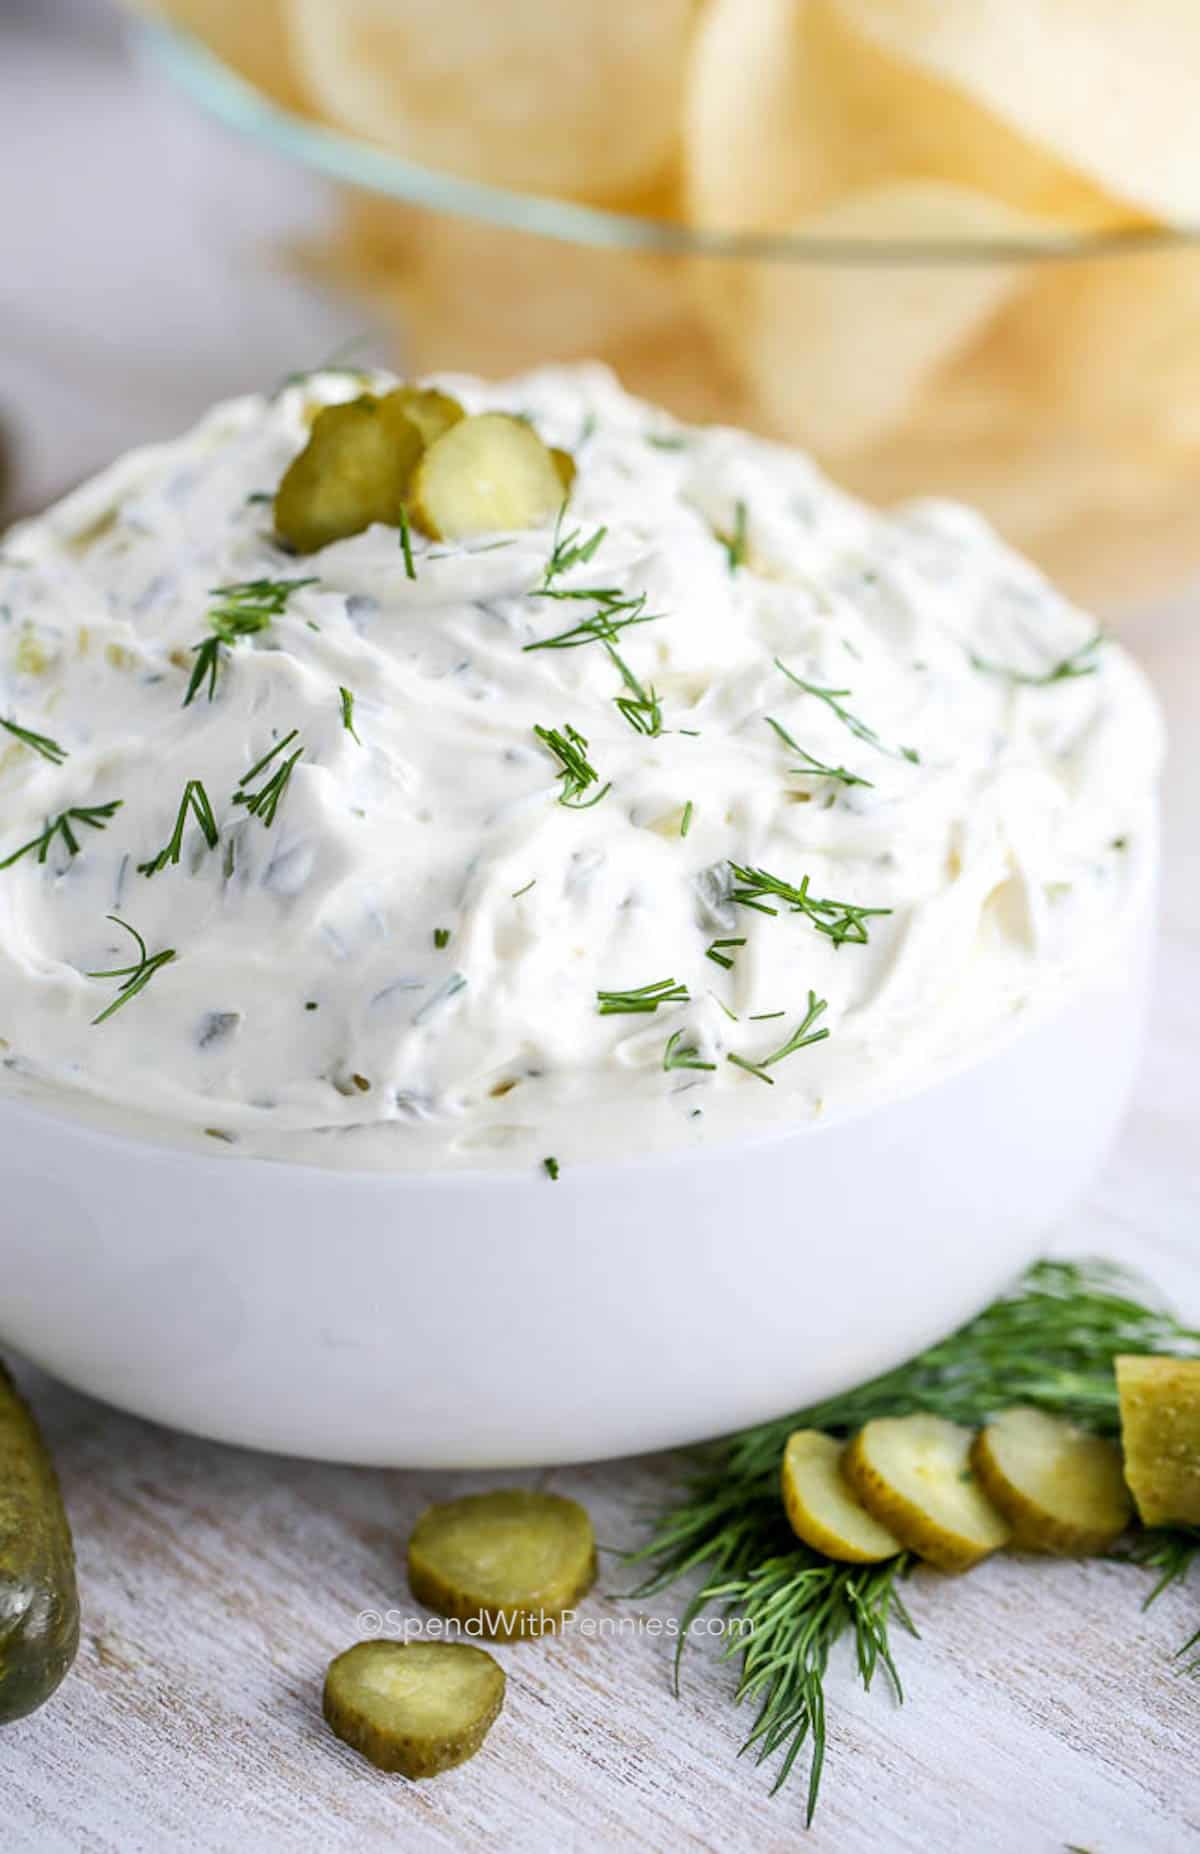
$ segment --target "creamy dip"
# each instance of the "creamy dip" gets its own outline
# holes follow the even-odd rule
[[[95,1101],[218,1150],[350,1165],[538,1167],[718,1141],[855,1110],[972,1060],[1028,1010],[1052,1007],[1124,925],[1152,854],[1160,721],[1138,668],[965,509],[936,502],[881,516],[838,492],[797,452],[727,429],[685,429],[590,368],[544,371],[502,386],[443,380],[469,410],[508,409],[574,455],[579,473],[560,525],[449,546],[381,527],[297,559],[272,538],[271,495],[321,406],[391,382],[330,372],[217,408],[182,440],[135,453],[4,542],[0,564],[0,887],[0,1022],[6,1091]],[[208,653],[216,675],[183,704],[214,609],[255,599],[214,589],[270,581],[277,610],[254,632]],[[537,729],[581,740],[592,780],[581,786]]]

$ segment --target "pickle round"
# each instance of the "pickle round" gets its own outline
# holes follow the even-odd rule
[[[1009,1541],[1010,1527],[982,1493],[970,1464],[973,1431],[940,1417],[920,1413],[897,1418],[871,1420],[853,1437],[842,1459],[842,1471],[867,1511],[896,1537],[902,1546],[946,1573],[964,1572]]]
[[[466,1761],[477,1752],[503,1707],[506,1683],[503,1671],[491,1655],[473,1644],[447,1641],[407,1642],[368,1640],[355,1645],[331,1661],[324,1684],[323,1715],[334,1734],[378,1768],[416,1779],[435,1776]]]
[[[1016,1407],[999,1413],[975,1438],[970,1460],[982,1492],[1012,1528],[1012,1543],[1017,1549],[1065,1555],[1096,1555],[1108,1549],[1132,1521],[1133,1506],[1124,1480],[1120,1450],[1113,1442],[1085,1431],[1062,1418],[1031,1408]]]
[[[404,384],[384,396],[381,403],[406,417],[419,433],[423,446],[427,446],[465,416],[464,408],[456,399],[436,389]]]
[[[413,523],[431,539],[451,541],[536,527],[550,520],[562,505],[565,489],[553,456],[536,432],[522,420],[502,413],[487,413],[462,419],[427,446],[413,475],[409,503]]]
[[[519,1640],[554,1631],[595,1581],[596,1553],[593,1529],[586,1511],[575,1501],[553,1494],[512,1489],[465,1497],[428,1508],[418,1521],[408,1543],[408,1576],[413,1596],[431,1609],[469,1625],[474,1631],[489,1638]]]
[[[807,1429],[794,1431],[787,1440],[781,1474],[783,1504],[793,1532],[811,1548],[836,1561],[859,1564],[883,1561],[900,1553],[901,1545],[892,1533],[869,1514],[845,1482],[840,1467],[844,1445],[820,1431]]]
[[[425,444],[420,431],[394,393],[381,399],[367,393],[352,401],[327,407],[316,416],[307,444],[290,464],[279,485],[274,502],[275,530],[296,553],[310,554],[379,523],[398,527],[403,518],[406,492]]]

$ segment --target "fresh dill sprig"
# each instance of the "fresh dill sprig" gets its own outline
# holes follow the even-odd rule
[[[792,751],[798,754],[806,764],[792,769],[797,774],[827,777],[847,786],[873,787],[873,782],[840,766],[836,767],[823,763],[802,748],[779,722],[771,716],[764,716],[767,725],[771,727],[781,741]]]
[[[263,578],[212,588],[212,596],[220,602],[209,609],[208,620],[213,634],[192,647],[195,660],[182,706],[189,706],[206,684],[208,701],[214,700],[222,652],[238,640],[268,628],[273,620],[284,612],[291,596],[298,588],[318,583],[314,576],[279,580]]]
[[[851,694],[850,690],[819,686],[796,675],[777,657],[774,664],[791,682],[807,693],[822,701],[855,736],[890,757],[901,758],[913,764],[920,764],[920,756],[915,749],[908,747],[893,748],[885,744],[875,730],[844,707],[841,699]]]
[[[818,999],[811,989],[808,995],[807,1011],[802,1021],[793,1033],[778,1049],[754,1062],[731,1052],[727,1056],[728,1061],[770,1085],[774,1085],[774,1078],[765,1073],[765,1070],[801,1049],[829,1038],[829,1028],[813,1029],[827,1008],[827,1000]],[[771,1013],[773,1017],[783,1013]]]
[[[725,1658],[742,1657],[737,1699],[755,1701],[759,1711],[744,1748],[753,1747],[759,1760],[782,1750],[777,1790],[809,1744],[808,1820],[816,1807],[827,1745],[825,1675],[831,1649],[846,1634],[854,1640],[858,1674],[866,1687],[881,1666],[898,1697],[902,1697],[890,1641],[891,1623],[913,1630],[897,1588],[911,1562],[903,1555],[882,1566],[835,1564],[796,1542],[784,1517],[777,1481],[787,1436],[797,1427],[816,1427],[844,1436],[874,1418],[926,1411],[975,1426],[1000,1409],[1025,1402],[1109,1436],[1119,1433],[1119,1404],[1112,1360],[1120,1353],[1200,1353],[1200,1333],[1136,1298],[1138,1284],[1104,1262],[1037,1263],[1014,1289],[965,1326],[908,1362],[861,1387],[741,1433],[708,1449],[655,1524],[649,1541],[625,1559],[651,1568],[635,1595],[644,1598],[700,1571],[703,1581],[685,1606],[676,1641],[676,1680],[691,1621],[715,1603],[742,1626],[730,1632]],[[1161,1574],[1152,1597],[1183,1574],[1200,1550],[1200,1530],[1137,1534],[1129,1557]]]
[[[239,789],[235,792],[233,802],[245,806],[251,815],[258,816],[266,828],[273,823],[278,805],[289,782],[294,768],[304,751],[303,746],[299,747],[278,767],[258,792],[252,793],[247,789],[255,778],[296,738],[298,730],[294,728],[276,744],[239,780]]]
[[[972,651],[969,656],[972,667],[982,673],[998,676],[1014,684],[1035,687],[1049,686],[1065,680],[1076,679],[1096,674],[1099,668],[1094,656],[1106,640],[1104,631],[1097,631],[1090,640],[1054,664],[1045,672],[1035,674],[1014,669],[982,657]]]
[[[137,866],[139,873],[151,877],[169,865],[178,865],[180,858],[184,832],[190,812],[199,825],[209,849],[216,848],[219,841],[219,832],[211,805],[202,780],[188,780],[185,786],[171,837],[155,857]]]
[[[401,503],[398,510],[399,543],[404,560],[406,577],[411,581],[418,579],[412,550],[410,525],[406,507]]]
[[[812,897],[809,893],[809,878],[806,873],[798,887],[789,883],[765,870],[730,863],[730,868],[738,886],[733,889],[729,898],[732,902],[775,916],[778,910],[766,904],[762,897],[771,896],[786,902],[790,911],[805,915],[817,931],[830,938],[836,947],[846,943],[867,945],[870,933],[865,923],[870,919],[889,915],[894,911],[888,908],[874,908],[832,899]]]
[[[690,1001],[686,985],[676,983],[672,977],[637,988],[623,991],[597,991],[598,1014],[603,1015],[623,1013],[654,1013],[660,1005]]]
[[[682,1040],[686,1033],[680,1028],[669,1037],[664,1050],[663,1069],[668,1072],[682,1069],[716,1071],[716,1064],[702,1059],[698,1047],[694,1044],[685,1044]]]
[[[680,838],[686,838],[689,833],[694,813],[693,801],[689,799],[684,805],[681,819],[680,830]]]
[[[706,956],[723,968],[729,970],[733,969],[734,960],[719,949],[734,947],[742,947],[746,945],[746,937],[714,939],[706,949]]]
[[[533,732],[559,762],[558,777],[562,783],[558,802],[568,808],[585,809],[597,804],[611,790],[611,783],[607,783],[590,798],[584,799],[583,794],[600,779],[598,774],[587,758],[588,741],[568,723],[562,731],[535,725]]]
[[[0,726],[20,742],[54,765],[61,765],[69,756],[66,750],[50,737],[27,729],[12,720],[0,719]]]
[[[575,529],[564,535],[562,529],[567,505],[565,499],[559,510],[553,535],[551,552],[547,562],[539,591],[544,592],[551,586],[554,580],[574,567],[589,563],[607,535],[607,527],[601,526],[584,540],[582,529]]]
[[[80,853],[81,846],[72,828],[73,824],[85,825],[93,829],[103,830],[124,801],[117,800],[95,806],[72,807],[49,820],[41,834],[25,843],[0,862],[0,870],[10,867],[28,853],[36,850],[38,864],[45,864],[50,850],[56,837],[61,837],[70,859]]]
[[[126,982],[119,987],[117,996],[92,1022],[93,1026],[103,1023],[141,991],[159,970],[177,958],[175,949],[164,949],[153,955],[149,954],[144,940],[137,930],[115,915],[110,914],[107,918],[132,936],[137,944],[139,954],[138,963],[122,968],[86,972],[85,976],[91,978],[123,978]]]
[[[345,686],[339,685],[339,693],[343,728],[350,734],[357,744],[362,745],[354,724],[354,712],[355,698],[354,693]]]

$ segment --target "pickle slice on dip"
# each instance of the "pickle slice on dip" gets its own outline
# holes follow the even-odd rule
[[[333,1733],[380,1769],[414,1778],[432,1777],[469,1759],[477,1752],[502,1708],[506,1683],[503,1671],[491,1655],[473,1644],[445,1641],[403,1643],[383,1640],[362,1641],[334,1659],[326,1672],[322,1712]]]
[[[1115,1359],[1126,1477],[1144,1525],[1183,1524],[1200,1525],[1200,1359],[1153,1356],[1121,1355]]]
[[[434,388],[424,388],[407,384],[388,392],[381,403],[404,415],[418,429],[423,445],[427,446],[466,416],[464,409],[456,399]]]
[[[1101,1554],[1120,1536],[1132,1518],[1132,1504],[1124,1480],[1120,1451],[1113,1442],[1085,1431],[1066,1420],[1032,1408],[1017,1407],[1000,1413],[976,1436],[970,1459],[982,1492],[1012,1528],[1012,1544],[1019,1549],[1067,1555]]]
[[[473,1624],[480,1634],[502,1639],[523,1639],[553,1631],[593,1584],[596,1572],[595,1541],[590,1519],[579,1503],[557,1495],[513,1489],[465,1497],[428,1508],[418,1521],[408,1543],[408,1576],[414,1598],[440,1613]]]
[[[833,1559],[850,1563],[877,1563],[901,1552],[900,1540],[869,1514],[844,1481],[840,1464],[845,1445],[820,1431],[806,1429],[793,1432],[786,1444],[782,1469],[782,1496],[787,1517],[794,1533],[813,1549]]]
[[[522,420],[502,413],[485,413],[458,421],[427,447],[413,475],[409,507],[414,524],[434,540],[463,540],[489,533],[527,529],[549,521],[561,506],[567,490],[554,457],[533,429]]]
[[[1009,1541],[1010,1528],[980,1490],[970,1465],[973,1431],[927,1413],[870,1421],[851,1441],[841,1463],[848,1482],[872,1516],[897,1536],[903,1546],[946,1572],[963,1572]]]
[[[279,485],[274,502],[275,527],[280,537],[299,554],[310,554],[377,524],[400,525],[409,481],[425,444],[419,428],[393,394],[381,399],[367,393],[354,400],[324,408],[316,415],[307,444],[290,464]]]

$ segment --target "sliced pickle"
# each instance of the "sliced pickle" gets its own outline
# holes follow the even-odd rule
[[[1149,1526],[1169,1524],[1200,1525],[1200,1359],[1124,1355],[1115,1358],[1126,1476],[1143,1523]]]
[[[1012,1528],[1012,1544],[1018,1549],[1076,1556],[1101,1554],[1120,1536],[1132,1519],[1132,1504],[1124,1482],[1120,1452],[1114,1443],[1037,1409],[1020,1407],[1001,1412],[976,1436],[970,1459],[982,1492]]]
[[[551,447],[549,453],[559,480],[563,494],[568,496],[574,483],[577,472],[575,460],[571,453],[558,447]]]
[[[432,1777],[465,1761],[477,1753],[503,1705],[506,1683],[503,1671],[491,1655],[473,1644],[447,1641],[407,1642],[368,1640],[356,1644],[330,1662],[324,1685],[323,1714],[333,1733],[378,1768],[413,1778]]]
[[[466,416],[464,409],[456,399],[435,389],[404,385],[385,395],[382,404],[393,408],[404,415],[418,429],[423,445],[427,446]]]
[[[413,474],[409,508],[414,524],[434,540],[462,540],[490,533],[523,530],[547,522],[563,504],[563,485],[550,452],[530,426],[519,419],[497,412],[462,419],[429,445]]]
[[[408,1544],[408,1576],[414,1598],[442,1614],[474,1624],[482,1635],[503,1639],[523,1639],[551,1631],[590,1588],[596,1573],[595,1541],[590,1519],[580,1504],[557,1495],[513,1489],[465,1497],[428,1508],[418,1521]]]
[[[849,1563],[879,1562],[897,1554],[902,1548],[895,1536],[867,1512],[842,1477],[840,1465],[844,1444],[819,1431],[808,1429],[794,1431],[788,1439],[783,1459],[782,1488],[784,1507],[793,1532],[805,1543],[830,1558]]]
[[[843,1473],[871,1516],[895,1534],[904,1547],[946,1572],[963,1572],[1009,1541],[1010,1528],[980,1491],[969,1463],[974,1432],[944,1419],[924,1414],[870,1421],[851,1441],[842,1460]]]
[[[423,448],[421,433],[401,406],[366,394],[355,400],[322,409],[314,421],[308,442],[289,466],[278,487],[274,507],[276,531],[298,553],[307,554],[363,531],[375,522],[399,526],[409,482]]]

